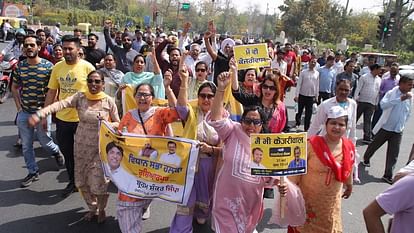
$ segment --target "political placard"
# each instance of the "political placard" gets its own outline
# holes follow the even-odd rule
[[[267,45],[264,43],[260,44],[242,45],[232,47],[234,50],[234,56],[235,60],[238,70],[242,70],[246,69],[253,68],[265,67],[270,66],[270,59],[268,53]]]
[[[105,175],[117,186],[119,190],[129,196],[150,199],[156,198],[179,204],[186,204],[190,195],[192,188],[196,167],[198,152],[197,142],[189,139],[158,136],[140,135],[126,133],[118,134],[107,121],[101,121],[99,140],[100,156]]]
[[[287,176],[292,175],[305,174],[307,170],[307,140],[306,133],[286,133],[282,134],[251,134],[251,162],[250,166],[252,175],[265,176]]]

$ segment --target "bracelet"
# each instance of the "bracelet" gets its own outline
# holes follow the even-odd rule
[[[180,85],[180,89],[187,89],[187,87],[181,87]]]
[[[37,117],[40,119],[42,119],[42,117],[40,113],[38,112],[36,112]]]
[[[223,90],[217,89],[217,91],[221,92],[225,92],[225,90]]]

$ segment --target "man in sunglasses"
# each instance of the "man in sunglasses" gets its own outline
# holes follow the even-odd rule
[[[79,57],[80,45],[80,39],[71,35],[66,35],[62,37],[62,49],[65,60],[56,64],[52,71],[48,87],[49,88],[45,102],[45,107],[53,103],[57,96],[60,101],[61,100],[73,95],[78,92],[87,91],[87,75],[95,69],[93,65]],[[79,120],[77,111],[73,108],[67,108],[56,113],[56,136],[60,148],[65,158],[65,163],[69,178],[69,183],[63,191],[62,196],[66,197],[77,190],[75,186],[74,173],[74,137]]]
[[[43,148],[49,153],[53,155],[56,159],[58,166],[64,166],[64,157],[60,153],[59,147],[53,141],[49,132],[47,132],[47,127],[38,126],[34,128],[30,127],[28,123],[28,118],[38,110],[42,108],[46,97],[46,89],[53,66],[47,59],[40,58],[38,54],[41,48],[42,41],[36,36],[30,35],[25,37],[23,45],[23,52],[27,58],[19,63],[13,73],[13,78],[12,91],[18,114],[16,121],[22,141],[23,156],[29,173],[21,182],[21,187],[27,187],[34,181],[39,180],[39,169],[35,160],[35,154],[33,146],[34,134],[36,133],[38,139]],[[49,117],[49,124],[52,118]],[[19,90],[21,87],[21,94]]]
[[[106,44],[107,44],[112,51],[116,59],[116,68],[124,73],[126,73],[132,71],[135,56],[139,54],[139,53],[132,48],[132,39],[133,39],[132,35],[128,32],[124,32],[121,37],[122,41],[122,47],[119,46],[113,42],[110,36],[109,29],[112,28],[112,23],[110,20],[106,20],[104,24],[104,35]]]

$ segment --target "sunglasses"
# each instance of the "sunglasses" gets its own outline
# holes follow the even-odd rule
[[[214,94],[209,94],[201,93],[197,96],[203,99],[207,99],[206,98],[210,100],[211,99],[214,97]]]
[[[23,47],[26,48],[30,47],[34,48],[36,45],[37,44],[24,44]]]
[[[96,79],[95,80],[91,79],[87,79],[87,83],[90,84],[94,83],[97,84],[101,84],[102,82],[102,80]]]
[[[145,99],[150,97],[151,96],[153,95],[151,93],[147,93],[139,92],[136,94],[136,97],[141,98],[142,97],[146,98]]]
[[[269,86],[265,84],[262,84],[261,88],[264,89],[266,89],[274,91],[276,90],[276,87],[274,86]]]
[[[257,126],[262,125],[262,120],[258,119],[256,119],[245,118],[241,120],[243,121],[242,122],[245,124],[250,125],[253,123],[253,125]]]
[[[206,69],[196,69],[196,72],[206,72]]]

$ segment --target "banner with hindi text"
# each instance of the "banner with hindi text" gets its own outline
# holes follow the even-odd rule
[[[100,152],[100,156],[105,175],[117,186],[120,191],[130,196],[149,199],[156,198],[174,203],[186,205],[191,192],[196,168],[198,152],[197,142],[189,139],[158,136],[140,135],[125,133],[119,135],[107,122],[103,121],[101,123],[99,139]]]

